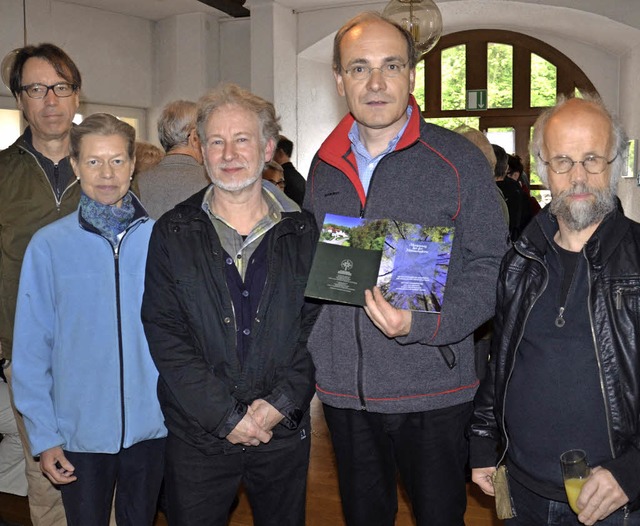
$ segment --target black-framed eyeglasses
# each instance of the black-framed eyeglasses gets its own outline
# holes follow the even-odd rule
[[[36,83],[31,84],[20,87],[20,91],[24,91],[30,98],[37,99],[41,99],[45,98],[51,89],[57,97],[62,98],[70,97],[76,90],[77,86],[70,83],[62,82],[51,85],[47,85]]]
[[[609,160],[602,156],[596,155],[589,155],[580,161],[575,161],[567,156],[556,156],[546,161],[542,157],[539,151],[538,156],[543,163],[547,166],[555,173],[560,175],[565,174],[572,170],[575,164],[582,164],[586,172],[593,175],[599,174],[605,171],[610,164],[619,156],[616,154],[613,159]]]
[[[380,67],[372,67],[364,65],[355,65],[347,69],[344,69],[345,73],[349,75],[353,80],[365,80],[369,78],[374,70],[379,70],[384,78],[395,78],[399,76],[407,66],[408,62],[403,63],[397,62],[389,62]]]

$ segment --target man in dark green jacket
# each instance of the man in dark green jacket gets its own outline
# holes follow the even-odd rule
[[[29,126],[13,145],[0,153],[0,356],[4,357],[7,376],[10,382],[10,366],[15,309],[19,277],[24,253],[33,234],[42,227],[77,209],[80,192],[69,161],[69,134],[74,116],[79,104],[81,77],[77,67],[63,50],[52,44],[42,44],[37,46],[28,46],[18,51],[10,75],[10,88]],[[16,412],[16,417],[27,460],[28,496],[33,526],[65,525],[66,521],[59,493],[43,475],[30,453],[22,419]]]

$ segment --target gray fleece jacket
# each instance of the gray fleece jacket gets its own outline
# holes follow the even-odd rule
[[[389,339],[375,327],[361,307],[331,304],[323,306],[308,343],[316,368],[317,391],[321,401],[333,407],[359,409],[382,413],[405,413],[449,407],[472,400],[478,385],[474,364],[473,331],[493,315],[498,268],[507,247],[507,229],[501,213],[490,167],[479,149],[462,136],[424,121],[412,96],[413,111],[408,125],[395,150],[381,159],[375,171],[366,198],[357,173],[357,164],[347,135],[355,119],[348,114],[321,146],[311,165],[304,206],[313,212],[320,227],[326,213],[369,218],[386,218],[423,225],[455,227],[454,241],[441,313],[413,312],[411,331],[407,336]]]

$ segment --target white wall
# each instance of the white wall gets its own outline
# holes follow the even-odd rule
[[[298,63],[299,86],[298,91],[298,134],[296,138],[289,137],[295,142],[294,157],[292,161],[302,175],[307,176],[313,156],[320,146],[322,142],[348,110],[344,99],[337,96],[330,63],[326,61],[322,62],[304,58],[299,58]]]
[[[251,89],[251,66],[250,43],[250,21],[247,17],[240,19],[226,19],[220,21],[220,81],[233,82],[247,89]]]
[[[152,22],[141,18],[131,17],[52,0],[27,0],[28,43],[52,42],[65,50],[78,66],[83,78],[83,99],[96,103],[125,106],[148,107],[152,104],[151,78],[152,70]],[[23,46],[21,2],[14,0],[0,0],[0,53],[3,57],[9,50]],[[10,95],[9,90],[2,85],[0,95]]]
[[[221,24],[216,17],[202,13],[180,15],[156,22],[132,16],[127,16],[54,0],[27,0],[27,35],[29,44],[52,42],[65,50],[78,66],[83,78],[82,100],[93,105],[108,105],[140,108],[146,112],[147,139],[157,143],[155,125],[158,114],[165,103],[178,98],[195,100],[221,80],[234,82],[250,88],[250,27],[248,19],[224,19]],[[22,13],[22,2],[18,0],[0,0],[0,57],[10,50],[23,46]],[[11,97],[10,91],[0,84],[0,96]]]

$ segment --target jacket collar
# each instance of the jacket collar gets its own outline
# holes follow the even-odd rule
[[[212,185],[209,185],[176,206],[170,215],[172,220],[188,222],[199,216],[204,218],[208,221],[206,214],[202,208],[203,201],[207,192]],[[283,218],[292,214],[300,214],[300,207],[293,201],[287,197],[279,190],[271,190],[274,186],[266,181],[262,180],[262,188],[271,193],[281,208]]]
[[[166,165],[185,164],[193,165],[194,166],[198,166],[202,168],[204,174],[204,168],[196,159],[189,155],[185,154],[175,154],[169,153],[163,157],[163,158],[160,162]]]
[[[338,125],[322,144],[318,152],[318,156],[321,160],[343,172],[355,187],[361,202],[364,206],[366,198],[363,187],[359,178],[355,156],[351,150],[351,144],[348,135],[355,120],[350,112],[341,121]],[[409,103],[412,108],[412,113],[404,133],[398,142],[394,151],[405,149],[415,143],[420,136],[421,111],[414,97],[410,95]]]
[[[607,261],[631,226],[630,220],[614,208],[602,221],[585,246],[586,253],[590,261],[594,261],[596,257],[603,263]],[[558,224],[555,216],[551,214],[548,205],[537,215],[514,245],[526,253],[532,248],[541,255],[545,254],[552,245],[553,238],[558,230]]]

